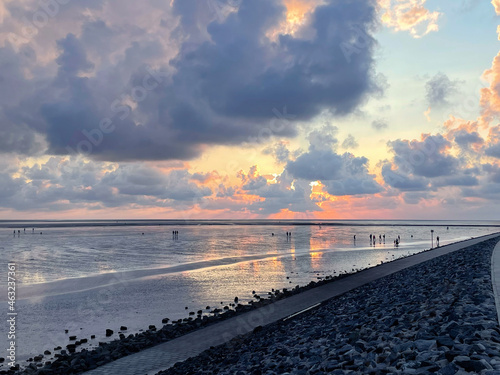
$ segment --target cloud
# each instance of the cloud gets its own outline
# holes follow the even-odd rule
[[[268,155],[273,155],[277,162],[280,163],[285,163],[289,160],[290,156],[290,152],[287,147],[287,142],[282,141],[270,146],[266,147],[263,151],[263,154]]]
[[[450,176],[446,177],[433,182],[433,187],[452,186],[475,186],[479,185],[479,181],[477,177],[473,175],[461,174],[462,175]]]
[[[16,114],[13,108],[27,97],[34,88],[34,83],[39,84],[34,79],[26,80],[24,71],[32,67],[33,50],[27,46],[22,48],[17,54],[10,44],[0,48],[0,84],[2,88],[0,91],[0,152],[4,152],[13,153],[21,155],[40,155],[47,148],[43,137],[32,128],[32,125],[36,127],[39,121],[30,121],[27,111]],[[28,101],[24,103],[27,106],[33,104]]]
[[[398,140],[387,143],[394,154],[394,165],[401,170],[417,176],[430,178],[434,177],[451,175],[455,173],[458,167],[459,163],[458,159],[448,154],[447,150],[451,147],[451,143],[440,134],[435,135],[423,134],[421,141],[414,140],[410,141],[406,140]]]
[[[380,131],[387,128],[388,126],[385,120],[380,119],[372,121],[371,125],[375,130]]]
[[[342,148],[347,149],[355,149],[355,148],[359,147],[359,145],[355,138],[350,133],[343,142],[342,144]]]
[[[463,121],[452,117],[444,123],[445,127],[448,131],[446,134],[446,138],[452,141],[463,150],[471,150],[475,152],[479,155],[483,153],[482,148],[485,142],[479,131],[479,125],[477,121]]]
[[[488,175],[489,182],[491,182],[500,184],[500,168],[498,165],[494,164],[487,163],[483,165],[482,164],[482,168]]]
[[[489,83],[490,87],[485,87],[480,90],[480,99],[481,113],[480,122],[485,125],[487,125],[496,118],[498,118],[500,113],[500,53],[493,59],[492,67],[483,73],[483,78]]]
[[[209,2],[186,1],[172,3],[118,4],[114,1],[85,4],[90,14],[78,3],[69,4],[31,39],[44,63],[31,66],[29,70],[41,79],[36,83],[18,74],[20,84],[27,86],[20,97],[4,99],[10,103],[8,121],[1,121],[0,132],[15,125],[32,130],[32,140],[27,139],[29,131],[4,146],[0,141],[0,151],[12,152],[24,142],[26,154],[39,153],[45,140],[47,155],[65,155],[79,151],[96,160],[113,161],[194,159],[211,145],[230,145],[268,140],[268,135],[287,137],[296,135],[296,122],[310,120],[324,111],[337,116],[350,114],[371,95],[379,94],[382,89],[375,75],[373,54],[376,43],[371,35],[376,27],[376,9],[370,0],[358,0],[347,2],[328,1],[307,10],[310,35],[305,39],[298,33],[279,34],[275,40],[268,39],[268,31],[287,18],[288,10],[280,1],[244,0],[219,13]],[[20,34],[20,19],[36,9],[35,3],[30,9],[10,4],[12,19],[0,30],[0,34],[14,30]],[[364,46],[347,59],[340,46],[351,41],[360,29],[364,36]],[[285,105],[293,116],[275,114]],[[13,60],[21,61],[20,51],[11,52]]]
[[[311,198],[311,187],[308,181],[302,181],[295,179],[285,170],[279,175],[275,177],[274,181],[268,182],[264,176],[260,175],[256,166],[252,166],[247,174],[241,171],[239,174],[243,184],[241,188],[244,192],[258,198],[247,203],[246,207],[250,212],[262,215],[268,215],[278,213],[283,210],[287,210],[291,212],[312,212],[321,210]]]
[[[492,0],[491,3],[494,6],[496,14],[499,15],[500,15],[500,0]]]
[[[242,171],[239,172],[238,177],[240,177],[243,183],[242,189],[248,191],[257,190],[267,185],[267,179],[258,173],[258,168],[255,164],[249,171],[247,175]]]
[[[68,34],[65,38],[57,41],[57,45],[61,52],[59,56],[57,57],[56,62],[59,66],[59,73],[72,76],[76,75],[80,72],[89,72],[95,65],[87,60],[87,55],[85,49],[79,39],[78,40],[74,34]]]
[[[331,125],[327,124],[320,128],[313,130],[308,134],[309,146],[308,150],[295,153],[294,158],[291,153],[287,154],[289,158],[282,172],[271,176],[264,176],[259,173],[257,166],[251,167],[247,173],[241,171],[237,174],[241,180],[240,193],[251,196],[251,200],[246,207],[250,212],[261,215],[276,214],[282,212],[289,212],[293,213],[322,211],[321,204],[332,198],[328,196],[359,196],[380,193],[383,189],[375,180],[375,175],[368,173],[368,159],[364,157],[357,157],[350,153],[338,154],[334,151],[339,143],[336,137],[337,129]],[[313,186],[321,186],[322,192],[313,194]],[[239,194],[232,194],[232,200],[236,199]]]
[[[368,159],[361,157],[355,157],[354,155],[346,153],[342,156],[344,163],[342,173],[342,178],[330,180],[322,180],[322,182],[326,187],[326,191],[333,196],[353,196],[379,193],[384,190],[375,180],[375,175],[368,173],[367,165]]]
[[[308,151],[301,154],[294,160],[290,160],[286,165],[285,169],[288,174],[298,180],[304,180],[308,182],[321,181],[329,194],[341,196],[346,195],[373,194],[383,190],[375,180],[375,176],[368,173],[368,159],[364,157],[357,157],[350,153],[339,154],[334,151],[338,142],[335,137],[336,132],[336,128],[329,126],[325,126],[321,129],[312,131],[308,137],[310,143]]]
[[[448,199],[453,196],[455,200],[472,195],[476,191],[481,191],[487,183],[484,171],[476,166],[481,165],[480,159],[484,153],[484,140],[477,131],[478,127],[478,122],[468,122],[451,118],[445,123],[446,133],[433,135],[423,134],[420,140],[398,140],[389,142],[389,146],[394,155],[393,160],[383,163],[381,171],[382,177],[388,186],[402,192],[421,192],[417,195],[403,195],[406,203],[416,204],[423,199],[429,201],[433,199]]]
[[[406,174],[401,171],[393,169],[390,163],[383,165],[381,173],[384,180],[386,184],[401,191],[418,191],[427,190],[429,186],[429,182],[424,178],[415,178],[410,176]]]
[[[296,160],[288,162],[286,168],[293,177],[310,181],[313,181],[322,180],[320,181],[337,179],[341,177],[341,171],[343,163],[342,156],[335,153],[329,150],[313,150],[299,156]]]
[[[79,209],[102,209],[108,207],[130,208],[135,207],[195,207],[203,198],[212,194],[212,189],[191,182],[194,176],[184,169],[175,169],[165,173],[157,169],[138,163],[121,165],[106,163],[87,162],[79,158],[71,158],[51,157],[46,163],[23,167],[17,171],[0,171],[0,181],[2,188],[1,207],[25,211],[32,210],[54,211]],[[21,176],[15,178],[16,173]]]
[[[326,123],[322,128],[313,130],[308,134],[307,138],[309,142],[309,150],[329,150],[336,149],[338,144],[337,133],[338,135],[338,128],[328,123]]]
[[[489,131],[488,140],[488,142],[485,150],[485,154],[488,156],[496,158],[500,158],[500,125],[496,125],[498,126],[491,127]]]
[[[381,18],[383,23],[397,31],[407,31],[415,38],[419,38],[439,29],[438,24],[438,20],[441,15],[438,11],[430,11],[425,8],[426,0],[377,0],[381,9],[382,14]]]
[[[451,81],[446,74],[442,73],[438,73],[426,82],[426,98],[429,106],[434,107],[441,107],[449,104],[450,96],[458,92],[457,87],[460,82],[459,80]]]

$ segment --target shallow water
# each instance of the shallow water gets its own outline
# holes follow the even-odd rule
[[[18,269],[17,305],[18,317],[17,355],[20,360],[68,343],[68,336],[74,334],[81,338],[94,334],[98,337],[89,343],[103,341],[106,327],[117,331],[121,324],[128,326],[128,333],[134,333],[152,324],[161,325],[161,318],[177,319],[187,317],[187,312],[231,303],[236,295],[242,304],[251,300],[253,290],[262,295],[273,289],[303,285],[320,277],[337,274],[371,266],[430,248],[432,228],[434,241],[439,235],[441,245],[495,232],[500,229],[492,226],[449,226],[426,226],[419,222],[418,226],[380,225],[274,225],[240,225],[222,225],[211,221],[210,225],[172,225],[77,227],[69,226],[36,228],[34,234],[27,224],[26,235],[20,225],[21,234],[13,236],[12,228],[0,228],[0,252],[5,262],[14,261]],[[0,295],[0,308],[7,313],[6,292]],[[377,240],[375,246],[369,243],[369,234],[376,234]],[[393,241],[399,234],[402,244],[395,249]],[[385,244],[377,238],[383,234],[387,236]],[[179,230],[178,239],[172,236],[172,230]],[[286,231],[293,233],[290,239],[286,237]],[[6,289],[4,277],[0,286]]]

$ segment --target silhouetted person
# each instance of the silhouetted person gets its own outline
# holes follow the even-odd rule
[[[438,235],[436,239],[437,241],[437,247],[439,247],[439,237]]]

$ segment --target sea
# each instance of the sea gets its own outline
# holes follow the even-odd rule
[[[197,221],[155,220],[41,221],[0,221],[0,250],[3,270],[0,279],[0,311],[4,316],[4,328],[0,333],[0,348],[5,354],[9,346],[7,316],[9,309],[7,290],[8,263],[15,265],[16,359],[19,363],[58,346],[66,347],[71,335],[90,340],[80,348],[90,348],[117,337],[105,337],[106,328],[119,332],[121,326],[127,326],[126,335],[144,330],[151,324],[161,327],[163,318],[174,320],[187,318],[189,312],[201,310],[207,315],[211,309],[229,305],[237,296],[241,304],[253,300],[253,293],[265,296],[272,290],[302,286],[330,275],[354,272],[426,250],[437,245],[438,236],[440,246],[500,231],[500,221],[405,221],[371,220],[201,220]],[[393,242],[400,238],[398,247]]]

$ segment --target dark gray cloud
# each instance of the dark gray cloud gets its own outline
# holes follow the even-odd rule
[[[435,180],[437,181],[433,181],[433,187],[452,186],[475,186],[479,185],[479,180],[476,176],[464,174],[460,174],[455,176],[450,176],[439,179]]]
[[[426,97],[428,104],[432,107],[441,107],[449,104],[450,97],[455,94],[458,90],[458,85],[462,82],[458,80],[451,81],[446,74],[440,72],[426,82]]]
[[[470,166],[467,157],[449,155],[448,149],[455,145],[464,148],[468,148],[470,144],[481,144],[482,138],[473,133],[468,134],[462,130],[451,130],[448,135],[455,143],[452,143],[440,134],[434,135],[424,135],[422,141],[412,140],[414,141],[399,140],[388,143],[394,154],[392,162],[385,163],[382,167],[382,176],[387,185],[400,191],[427,192],[434,192],[443,187],[459,187],[465,190],[481,185],[481,179],[483,174],[479,168]]]
[[[488,141],[485,148],[485,154],[488,156],[496,158],[500,158],[500,125],[496,125],[496,126],[490,128],[489,133]]]
[[[343,162],[342,156],[335,153],[329,150],[312,150],[301,155],[296,160],[287,162],[286,170],[294,177],[311,181],[324,180],[333,180],[341,177]]]
[[[500,158],[500,143],[495,144],[491,145],[485,149],[485,153],[486,155],[491,157]]]
[[[452,144],[440,134],[435,135],[425,135],[422,141],[412,140],[414,141],[398,140],[389,142],[388,144],[394,154],[394,163],[399,170],[416,176],[429,178],[443,176],[453,175],[459,166],[459,160],[445,152]]]
[[[429,187],[429,183],[427,179],[421,178],[415,178],[407,175],[399,171],[392,169],[391,164],[385,164],[382,168],[382,176],[386,184],[393,188],[397,189],[401,191],[418,191],[427,190]]]
[[[374,175],[368,175],[360,177],[346,177],[341,180],[337,180],[325,181],[323,182],[326,187],[326,191],[331,195],[336,196],[350,196],[357,195],[374,194],[379,193],[383,190],[381,186],[374,180]]]
[[[86,52],[84,46],[76,36],[72,34],[68,34],[64,39],[57,41],[57,45],[61,52],[59,56],[57,57],[56,62],[59,66],[59,73],[73,76],[81,72],[86,72],[91,70],[94,66],[94,64],[88,61]]]
[[[45,143],[42,136],[37,133],[31,126],[33,123],[27,121],[25,113],[20,113],[16,116],[12,114],[14,108],[21,102],[28,107],[31,103],[27,102],[23,102],[28,95],[30,95],[33,88],[33,83],[26,80],[23,70],[31,68],[36,59],[34,52],[30,47],[24,46],[17,54],[8,42],[5,47],[0,47],[0,152],[5,152],[23,155],[37,155],[42,153],[45,149]]]
[[[484,139],[476,131],[470,132],[466,130],[460,130],[454,133],[454,141],[460,146],[464,148],[468,148],[470,145],[475,144],[482,144],[484,143]]]
[[[487,174],[489,181],[500,184],[500,167],[499,167],[495,164],[483,164],[482,168]]]
[[[43,84],[28,81],[18,72],[12,72],[27,89],[20,91],[20,98],[2,100],[2,106],[9,102],[7,121],[1,121],[0,131],[13,134],[8,141],[0,141],[0,151],[33,154],[41,151],[40,139],[48,142],[47,154],[62,155],[79,151],[98,160],[118,161],[137,160],[189,159],[199,156],[205,145],[228,144],[267,140],[266,134],[288,137],[296,135],[295,120],[308,120],[325,110],[339,116],[351,113],[371,94],[381,91],[374,76],[373,52],[376,41],[370,36],[377,22],[374,2],[367,0],[355,0],[348,2],[328,1],[314,11],[309,27],[313,32],[309,38],[295,38],[289,35],[278,35],[276,40],[268,40],[266,34],[284,19],[285,9],[280,1],[244,0],[214,16],[214,9],[207,9],[207,2],[174,1],[174,15],[180,16],[180,23],[168,36],[171,46],[143,26],[117,27],[112,20],[89,19],[83,23],[81,32],[68,33],[56,42],[59,53],[54,62],[58,65],[57,75],[46,75]],[[360,32],[364,34],[364,45],[347,59],[340,46],[351,42]],[[174,16],[161,13],[161,18],[150,27],[159,28]],[[284,118],[275,113],[285,105],[293,115]],[[100,7],[94,3],[91,8],[99,14]],[[22,61],[19,53],[11,57],[15,61]],[[132,41],[122,38],[124,34],[131,35]],[[13,126],[19,129],[16,136]]]

